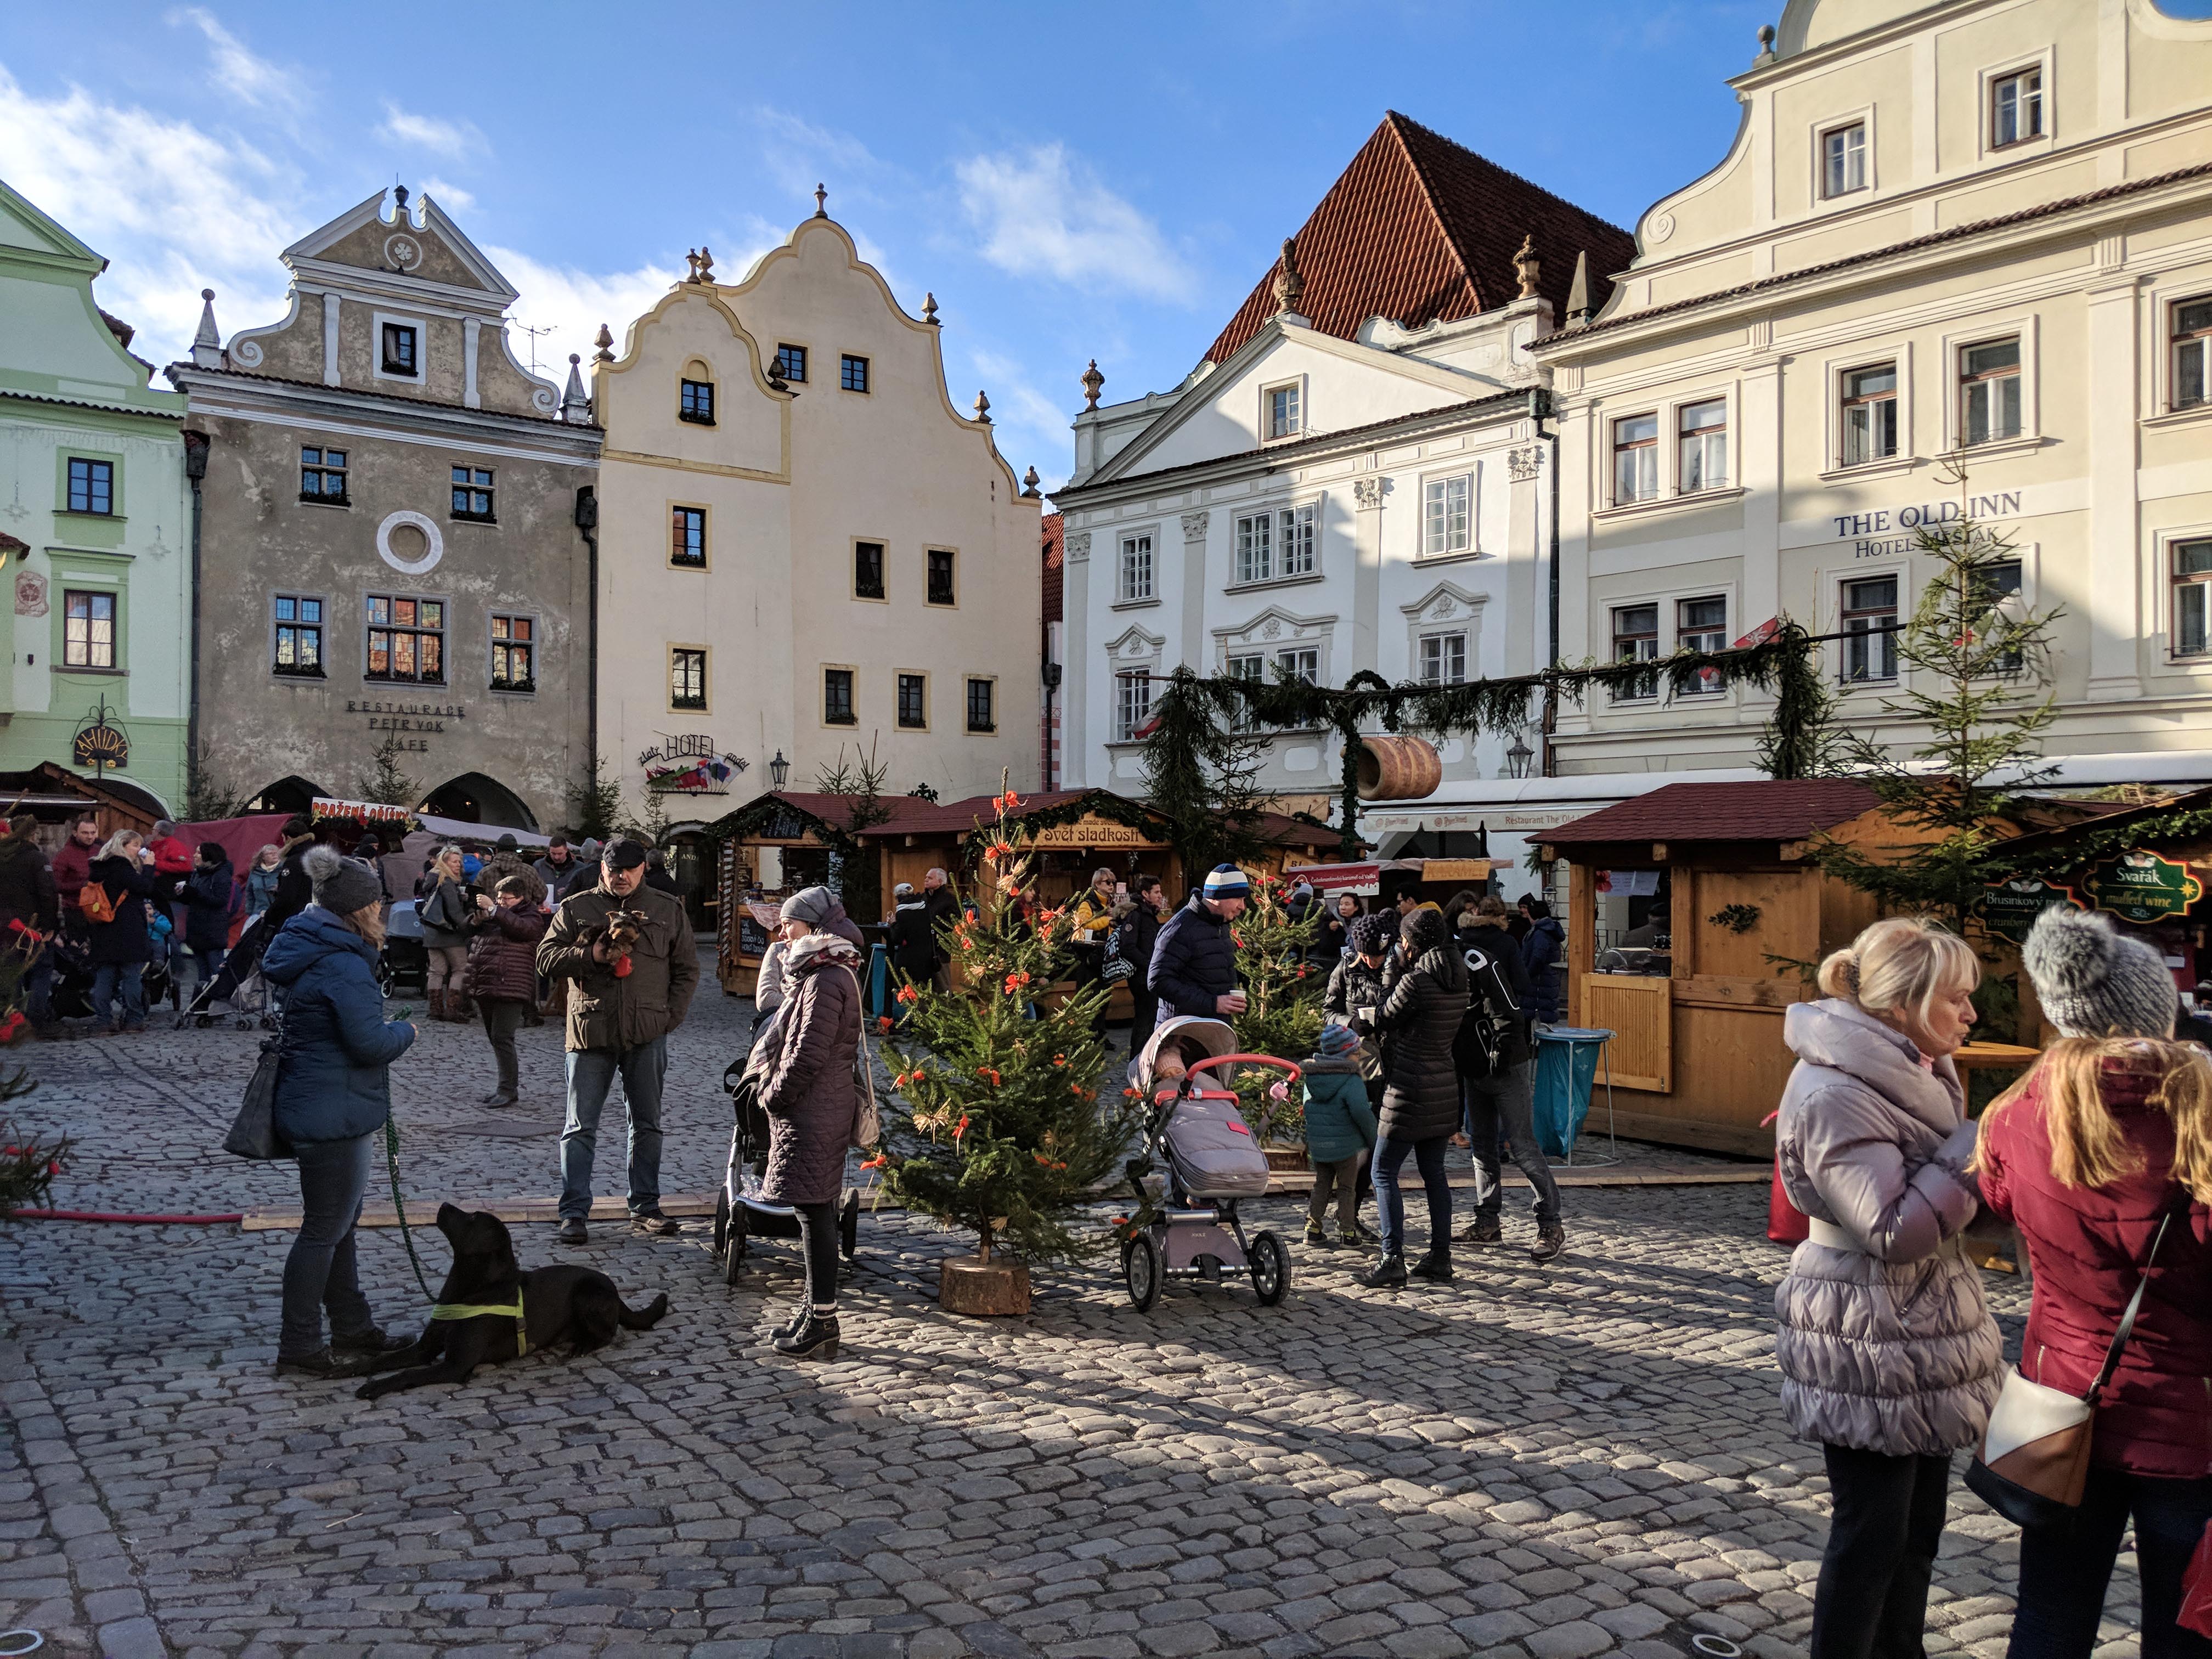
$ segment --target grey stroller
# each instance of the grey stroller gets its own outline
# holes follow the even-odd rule
[[[1248,1270],[1261,1305],[1279,1304],[1290,1287],[1288,1249],[1276,1235],[1264,1229],[1247,1237],[1237,1215],[1237,1200],[1266,1195],[1271,1177],[1266,1155],[1248,1127],[1225,1075],[1229,1066],[1275,1067],[1287,1074],[1272,1087],[1280,1091],[1301,1074],[1297,1065],[1273,1057],[1238,1053],[1231,1029],[1218,1020],[1181,1016],[1164,1023],[1131,1067],[1133,1084],[1152,1100],[1144,1119],[1142,1154],[1126,1167],[1139,1206],[1125,1231],[1121,1267],[1131,1303],[1139,1312],[1150,1310],[1167,1279],[1218,1282],[1228,1271]],[[1171,1052],[1187,1065],[1179,1078],[1164,1060]]]

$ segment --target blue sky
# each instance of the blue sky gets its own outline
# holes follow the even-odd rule
[[[100,301],[141,328],[140,355],[167,362],[188,343],[203,287],[215,287],[224,332],[283,314],[282,246],[394,179],[436,197],[523,292],[513,318],[554,331],[537,343],[540,362],[562,364],[603,319],[620,330],[682,271],[685,248],[703,240],[732,277],[811,210],[814,184],[911,312],[935,291],[955,405],[988,389],[1011,464],[1065,477],[1079,374],[1095,356],[1112,399],[1170,386],[1185,374],[1293,229],[1391,106],[1620,224],[1717,161],[1736,127],[1725,77],[1747,67],[1780,3],[1349,3],[1036,5],[440,5],[307,6],[216,0],[185,6],[16,0],[0,30],[0,174],[111,259]]]

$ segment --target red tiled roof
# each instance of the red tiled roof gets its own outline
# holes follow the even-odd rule
[[[1391,111],[1297,233],[1296,260],[1304,287],[1299,311],[1320,331],[1350,340],[1367,317],[1380,314],[1407,328],[1470,317],[1510,304],[1516,291],[1512,258],[1527,235],[1541,261],[1538,287],[1562,321],[1577,254],[1588,251],[1592,275],[1599,283],[1630,264],[1637,252],[1633,236],[1396,112]],[[1247,343],[1279,308],[1273,288],[1279,257],[1205,356],[1220,363]]]
[[[1542,833],[1545,843],[1564,847],[1635,842],[1688,842],[1801,840],[1860,815],[1878,804],[1874,789],[1847,779],[1671,784]]]
[[[1042,620],[1047,625],[1062,619],[1063,562],[1064,555],[1064,515],[1056,512],[1042,516]]]

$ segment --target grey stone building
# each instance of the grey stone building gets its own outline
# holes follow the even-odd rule
[[[433,200],[374,196],[286,249],[291,308],[280,321],[220,337],[210,290],[191,359],[166,371],[189,398],[188,438],[199,496],[192,747],[205,780],[270,810],[295,810],[315,794],[361,797],[385,759],[416,784],[410,805],[446,816],[532,830],[562,823],[592,751],[592,607],[595,481],[602,437],[572,363],[567,392],[515,362],[503,319],[518,293]]]

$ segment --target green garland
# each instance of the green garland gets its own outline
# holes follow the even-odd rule
[[[1128,828],[1164,832],[1167,826],[1164,815],[1144,803],[1128,800],[1102,788],[1091,790],[1054,806],[1018,811],[1004,821],[1027,838],[1051,829],[1073,823],[1091,813]],[[963,858],[970,860],[991,842],[1000,838],[996,822],[978,825],[962,834],[959,845]],[[1169,838],[1163,832],[1158,838],[1164,841]]]
[[[2013,853],[2002,842],[1985,853],[1982,863],[1990,882],[2033,876],[2052,881],[2075,875],[2099,861],[2136,848],[2212,839],[2212,807],[2154,812],[2147,815],[2124,814],[2125,822],[2101,824],[2095,819],[2058,833],[2043,845]]]

